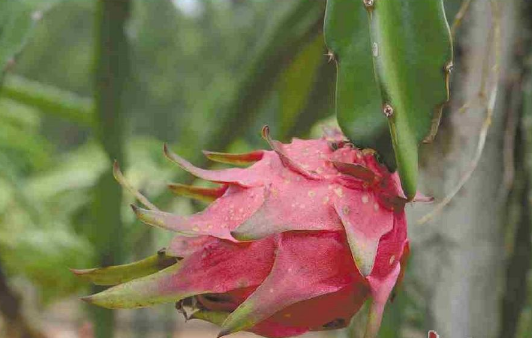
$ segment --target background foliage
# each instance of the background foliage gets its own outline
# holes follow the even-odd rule
[[[171,181],[184,182],[192,179],[163,159],[162,142],[167,142],[182,155],[198,165],[211,165],[200,155],[200,149],[241,151],[266,147],[258,134],[262,125],[269,123],[275,138],[286,141],[293,136],[304,137],[320,135],[319,123],[334,123],[335,65],[328,61],[322,30],[325,0],[283,0],[114,0],[121,9],[128,8],[121,26],[116,20],[106,21],[116,8],[106,8],[103,0],[0,0],[0,295],[1,332],[7,337],[54,335],[45,320],[57,312],[57,304],[67,304],[61,315],[81,308],[83,313],[70,323],[65,314],[63,326],[73,325],[80,337],[91,331],[98,337],[109,337],[126,332],[145,338],[153,329],[157,337],[176,331],[175,310],[167,308],[121,314],[117,326],[113,313],[103,311],[90,316],[81,303],[71,299],[88,292],[87,286],[69,274],[68,267],[88,267],[114,261],[129,261],[152,253],[164,245],[167,239],[165,232],[154,231],[136,222],[127,205],[133,201],[127,192],[122,194],[110,175],[112,160],[119,158],[128,180],[162,208],[186,213],[203,207],[171,196],[165,185]],[[521,291],[527,289],[527,273],[532,258],[530,232],[519,225],[531,226],[524,196],[530,194],[529,169],[531,85],[528,78],[529,46],[525,43],[521,46],[518,64],[522,77],[514,91],[524,93],[516,99],[519,113],[513,117],[516,131],[508,137],[516,139],[509,151],[515,154],[515,172],[505,209],[508,214],[500,232],[507,240],[507,246],[501,256],[508,259],[508,271],[495,273],[509,285],[500,295],[502,327],[514,333],[505,337],[530,337],[532,317],[532,304]],[[427,309],[431,300],[416,288],[417,277],[412,277],[385,316],[382,337],[423,337],[436,321]],[[128,67],[119,74],[109,75],[121,78],[116,91],[97,75],[105,72],[106,61],[113,67]],[[106,52],[103,32],[111,32],[110,39],[124,43],[116,54]],[[458,0],[446,0],[447,18],[454,18],[462,3]],[[456,64],[463,58],[460,30],[456,38]],[[111,203],[100,203],[103,196],[114,196]],[[511,264],[516,245],[521,255]],[[92,330],[80,329],[89,321],[93,321]],[[355,318],[352,333],[358,331]],[[532,26],[524,22],[527,32]],[[114,101],[111,108],[104,105]]]

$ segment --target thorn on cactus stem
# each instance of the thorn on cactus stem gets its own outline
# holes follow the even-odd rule
[[[445,72],[449,74],[451,74],[454,68],[454,65],[452,61],[450,61],[450,62],[446,64],[445,68]]]
[[[379,48],[377,43],[375,41],[372,45],[372,53],[374,57],[378,57],[379,55]]]
[[[393,107],[391,105],[387,104],[385,104],[383,108],[383,112],[386,117],[391,117],[393,115],[394,111]]]
[[[324,55],[328,57],[328,63],[330,63],[332,61],[336,61],[336,57],[334,53],[333,52],[329,50],[329,51]]]
[[[363,0],[363,2],[366,8],[368,9],[372,9],[374,5],[374,0]]]

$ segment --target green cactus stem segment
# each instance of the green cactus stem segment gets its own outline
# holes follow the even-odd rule
[[[442,0],[424,1],[377,0],[367,11],[369,19],[375,74],[382,98],[384,114],[387,118],[402,186],[408,200],[412,200],[416,192],[418,172],[418,145],[423,142],[431,142],[437,131],[443,106],[449,99],[449,75],[452,70],[452,46],[450,30],[446,19]]]

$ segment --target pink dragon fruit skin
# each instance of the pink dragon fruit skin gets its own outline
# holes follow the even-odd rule
[[[219,188],[210,189],[173,185],[172,190],[190,197],[213,201],[204,211],[190,216],[181,216],[159,211],[132,207],[139,219],[148,224],[178,233],[165,251],[165,257],[175,257],[175,264],[145,276],[138,275],[126,282],[83,299],[91,303],[108,308],[138,308],[165,302],[193,303],[191,318],[207,320],[221,326],[220,336],[244,330],[268,337],[290,337],[307,332],[345,327],[367,299],[372,299],[366,330],[366,338],[377,336],[385,305],[395,285],[402,276],[408,252],[407,226],[404,208],[406,202],[397,175],[378,162],[373,151],[358,149],[346,142],[341,134],[334,133],[316,140],[295,139],[288,145],[269,138],[269,131],[266,126],[263,133],[273,150],[239,154],[205,153],[210,159],[225,163],[250,164],[247,168],[235,168],[209,171],[197,168],[164,147],[167,157],[197,177],[220,184]],[[80,275],[91,278],[97,270],[75,270]]]

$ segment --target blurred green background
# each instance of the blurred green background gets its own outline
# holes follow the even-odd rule
[[[184,324],[172,306],[143,310],[114,312],[86,307],[77,297],[91,292],[90,287],[73,276],[67,268],[85,268],[131,261],[150,255],[167,243],[170,234],[152,229],[136,221],[128,206],[135,200],[112,179],[112,160],[117,159],[129,181],[162,209],[189,213],[204,207],[181,198],[174,198],[165,186],[171,182],[190,182],[192,178],[164,159],[161,146],[166,141],[181,155],[200,167],[210,165],[201,155],[201,148],[216,151],[242,151],[266,146],[258,133],[263,124],[270,125],[274,137],[286,142],[292,137],[319,136],[321,123],[334,124],[335,63],[328,61],[322,30],[325,0],[0,0],[0,256],[0,337],[215,337],[216,329],[206,324]],[[399,297],[383,327],[383,337],[424,337],[434,321],[428,309],[431,300],[417,293],[414,281],[411,291]],[[522,306],[526,319],[521,320],[519,338],[532,337],[531,307],[529,302]],[[456,16],[461,0],[446,1],[449,18]],[[328,333],[312,337],[332,336],[345,333]],[[462,51],[458,47],[456,55],[459,64]],[[514,228],[510,228],[505,234],[511,239]]]

